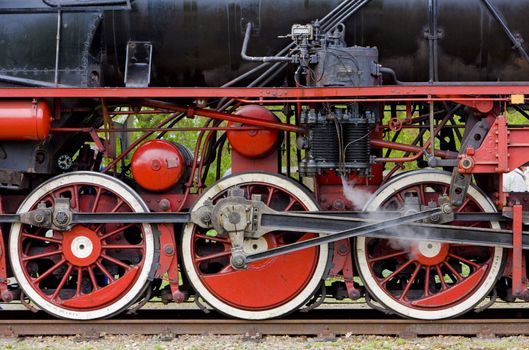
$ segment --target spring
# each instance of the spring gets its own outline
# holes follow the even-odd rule
[[[350,167],[358,169],[369,167],[370,161],[370,135],[368,121],[362,118],[357,118],[352,123],[344,124],[343,126],[345,150],[345,158],[348,169]]]
[[[311,145],[311,152],[313,159],[317,162],[337,163],[339,160],[339,152],[337,134],[335,124],[328,123],[318,125],[312,130]]]

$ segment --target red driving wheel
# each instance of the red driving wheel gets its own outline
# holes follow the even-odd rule
[[[328,251],[327,246],[307,249],[251,263],[246,270],[236,270],[230,265],[231,245],[228,236],[220,235],[212,230],[203,229],[194,225],[188,225],[183,235],[183,249],[184,263],[190,280],[197,291],[205,300],[220,311],[235,317],[257,319],[276,317],[295,310],[311,297],[321,282],[327,261]],[[259,194],[265,204],[277,211],[296,211],[317,210],[316,205],[305,191],[289,179],[275,175],[263,174],[243,174],[226,179],[210,188],[219,190],[213,195],[205,193],[202,198],[211,198],[214,202],[226,196],[231,184],[236,185],[244,191],[245,197],[249,199]],[[244,250],[248,253],[261,252],[288,244],[316,237],[316,233],[274,231],[258,239],[245,239]]]
[[[503,256],[503,248],[487,247],[429,241],[426,229],[412,232],[417,236],[415,240],[386,239],[359,237],[356,241],[356,258],[358,268],[366,287],[374,298],[384,306],[394,312],[411,318],[426,319],[437,319],[453,317],[471,309],[485,298],[493,287],[501,271]],[[389,182],[377,192],[366,206],[366,210],[406,211],[427,208],[429,203],[438,203],[439,196],[448,195],[451,175],[443,172],[430,170],[413,172],[399,176],[394,180]],[[471,187],[462,206],[456,208],[456,212],[486,212],[495,210],[494,205],[476,187]],[[499,228],[498,223],[472,222],[454,222],[450,224],[472,227],[486,227]]]
[[[16,277],[27,295],[44,310],[64,318],[85,319],[107,317],[129,306],[143,290],[146,283],[146,272],[152,264],[153,240],[150,225],[134,224],[103,224],[77,225],[68,231],[49,230],[28,225],[13,225],[11,241],[12,259]],[[50,180],[32,193],[22,205],[20,212],[37,209],[38,206],[52,207],[57,198],[69,198],[71,207],[74,212],[97,213],[123,213],[137,211],[145,211],[144,204],[132,190],[118,180],[106,175],[87,173],[74,173]]]

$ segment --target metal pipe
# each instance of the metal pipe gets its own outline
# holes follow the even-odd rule
[[[59,9],[57,13],[57,22],[56,43],[56,48],[55,67],[54,83],[58,88],[59,80],[59,72],[60,50],[61,34],[62,20],[62,11]]]
[[[508,25],[506,21],[503,17],[501,13],[495,5],[489,0],[481,0],[485,5],[491,14],[494,18],[500,25],[515,47],[520,53],[524,58],[525,60],[529,62],[529,55],[525,49],[523,45],[523,39],[518,37],[510,30]]]
[[[283,123],[266,121],[254,118],[220,112],[214,110],[210,110],[181,106],[159,101],[148,100],[144,103],[146,106],[172,110],[180,113],[184,113],[189,116],[199,115],[200,116],[212,119],[220,120],[254,126],[264,127],[270,129],[300,133],[305,131],[304,129],[293,125],[287,125]]]
[[[429,103],[429,114],[430,134],[430,139],[431,155],[435,155],[435,134],[436,136],[434,121],[435,123],[434,112],[434,103],[433,101]]]
[[[427,38],[429,45],[429,78],[430,82],[438,81],[438,45],[439,33],[437,21],[438,13],[438,5],[437,0],[428,0],[428,18],[429,26],[427,34]]]
[[[292,58],[288,56],[267,56],[259,57],[251,56],[247,55],[248,44],[250,39],[252,28],[252,23],[248,22],[244,39],[241,52],[241,56],[243,60],[254,62],[291,62]]]
[[[328,25],[327,25],[321,28],[325,32],[334,28],[334,27],[348,19],[348,18],[354,14],[369,2],[371,0],[362,0],[356,3],[353,3],[346,9],[342,15],[334,20]]]
[[[404,158],[403,162],[404,161],[416,160],[420,156],[424,154],[424,149],[419,146],[414,146],[406,144],[401,144],[383,140],[371,140],[370,143],[373,148],[380,148],[378,149],[389,148],[395,150],[412,153],[415,153],[415,156]],[[435,155],[442,158],[453,159],[457,159],[458,153],[451,151],[435,150]],[[386,158],[390,162],[397,162],[401,159],[397,158]],[[381,162],[387,161],[383,158],[377,158],[376,161]]]

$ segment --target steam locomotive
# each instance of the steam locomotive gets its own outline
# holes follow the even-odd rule
[[[158,299],[165,303],[194,301],[202,310],[209,307],[234,318],[263,320],[318,307],[329,298],[363,300],[373,308],[411,318],[431,320],[449,318],[492,305],[497,299],[529,301],[526,249],[529,245],[524,229],[529,193],[503,191],[503,176],[529,162],[527,95],[529,91],[529,55],[523,38],[529,38],[529,1],[515,0],[224,0],[0,0],[0,171],[0,296],[5,303],[18,299],[28,308],[38,308],[59,318],[78,320],[106,318]]]

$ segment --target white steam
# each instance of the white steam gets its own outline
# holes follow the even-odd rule
[[[387,232],[391,230],[397,230],[404,238],[396,238],[387,240],[391,249],[407,251],[410,259],[415,259],[415,248],[420,240],[428,240],[429,236],[429,232],[425,228],[415,227],[408,225],[403,225],[388,229]],[[346,199],[350,201],[353,205],[353,210],[362,210],[373,194],[366,190],[356,187],[354,182],[349,183],[346,177],[342,176],[343,193]],[[378,215],[376,217],[368,218],[377,221],[386,219],[382,216]],[[408,212],[403,212],[402,215],[407,215],[413,213],[410,211]],[[391,217],[386,218],[390,219]]]
[[[349,183],[345,176],[341,176],[342,183],[343,189],[343,193],[346,199],[350,201],[353,205],[353,209],[358,210],[362,210],[369,199],[372,195],[372,193],[368,191],[359,188],[355,188],[355,182]]]

